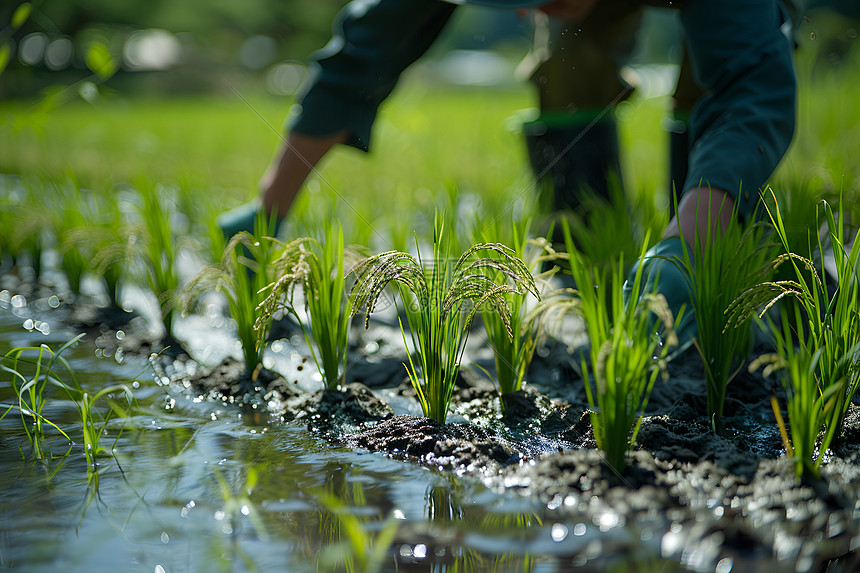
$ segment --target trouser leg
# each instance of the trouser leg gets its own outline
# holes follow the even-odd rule
[[[587,196],[594,195],[608,199],[611,181],[620,182],[621,173],[618,138],[614,116],[614,106],[628,96],[632,89],[618,76],[619,69],[632,52],[635,34],[641,20],[642,10],[640,3],[628,0],[603,0],[585,21],[578,24],[553,20],[544,21],[536,32],[536,46],[531,56],[532,66],[530,78],[539,95],[540,114],[537,120],[525,124],[523,130],[532,167],[542,187],[552,189],[554,210],[579,209]]]

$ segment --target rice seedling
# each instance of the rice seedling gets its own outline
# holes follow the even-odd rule
[[[630,203],[626,198],[619,181],[615,180],[609,186],[610,195],[609,200],[595,195],[586,195],[583,204],[582,214],[571,211],[565,213],[561,223],[569,226],[569,232],[575,246],[593,264],[608,269],[614,261],[622,260],[633,261],[638,252],[641,239],[635,236],[631,215]],[[660,221],[659,216],[648,221]]]
[[[625,277],[623,259],[610,265],[611,281],[606,270],[589,264],[574,248],[569,232],[563,226],[570,262],[570,269],[577,286],[576,310],[585,321],[589,343],[587,351],[580,358],[591,422],[596,442],[611,468],[620,473],[624,470],[626,453],[634,445],[643,413],[658,375],[666,376],[665,361],[670,348],[677,345],[673,318],[663,295],[643,292],[642,278],[643,266],[639,265],[633,279],[631,300],[638,303],[625,304],[621,286]],[[653,331],[654,316],[662,326],[662,340]],[[607,284],[615,285],[610,290]]]
[[[78,249],[89,262],[90,270],[103,282],[110,304],[117,308],[122,308],[120,297],[120,282],[126,271],[126,265],[130,257],[130,229],[124,218],[118,201],[112,198],[95,201],[92,218],[85,226],[70,228],[65,231],[61,240],[65,250]]]
[[[167,335],[171,336],[176,295],[179,285],[176,262],[178,238],[172,229],[171,222],[174,214],[167,197],[167,189],[157,185],[151,192],[141,192],[142,203],[137,207],[143,223],[140,229],[140,235],[134,243],[137,247],[137,259],[144,269],[150,289],[158,300],[162,321]]]
[[[199,297],[210,290],[222,293],[227,300],[230,315],[236,323],[245,366],[254,381],[262,368],[262,359],[272,322],[271,316],[264,320],[257,321],[257,310],[264,301],[263,289],[270,284],[270,265],[274,257],[276,241],[263,235],[274,228],[274,220],[266,221],[264,215],[259,215],[255,225],[258,238],[244,231],[236,234],[229,240],[222,254],[220,264],[207,266],[182,290],[181,301],[183,309],[187,312]]]
[[[511,312],[504,297],[504,293],[539,294],[529,270],[510,248],[496,243],[482,243],[472,246],[452,265],[451,244],[443,217],[437,215],[434,226],[432,260],[422,258],[419,250],[417,259],[405,252],[390,251],[365,259],[352,271],[357,277],[350,294],[353,314],[364,308],[366,325],[385,286],[392,282],[401,285],[400,293],[405,309],[412,345],[417,355],[415,359],[409,354],[406,368],[425,416],[444,424],[472,320],[482,305],[489,305],[499,314],[509,336],[513,335],[511,327]],[[506,282],[498,283],[492,279],[502,275]],[[401,321],[401,332],[406,346],[406,333]]]
[[[67,388],[81,419],[83,434],[84,453],[88,464],[88,471],[92,472],[96,465],[96,457],[103,455],[110,455],[110,451],[101,444],[101,439],[105,434],[105,428],[113,413],[125,418],[125,411],[111,401],[107,415],[102,416],[95,407],[96,403],[103,398],[110,401],[113,394],[122,394],[126,399],[126,407],[130,407],[135,399],[131,388],[124,384],[116,384],[104,388],[93,394],[83,391],[78,387],[79,398],[75,397],[73,392]],[[120,439],[118,434],[116,440]]]
[[[112,385],[92,394],[84,390],[79,383],[72,368],[62,354],[83,338],[82,334],[68,341],[55,352],[47,346],[14,348],[5,354],[0,362],[0,370],[13,375],[12,387],[17,397],[17,404],[0,404],[6,411],[0,416],[0,420],[13,410],[17,410],[21,415],[22,423],[37,460],[43,460],[54,455],[46,452],[43,446],[46,428],[52,427],[69,442],[69,448],[61,457],[68,455],[74,444],[69,433],[43,414],[44,408],[51,401],[47,391],[49,385],[60,389],[71,401],[80,418],[84,456],[88,465],[88,474],[92,480],[92,470],[96,467],[96,457],[110,453],[101,443],[107,423],[113,413],[125,417],[124,410],[111,401],[107,415],[102,415],[96,407],[96,403],[104,398],[110,400],[113,394],[121,393],[127,398],[127,406],[131,406],[134,397],[130,388],[123,384]]]
[[[503,295],[510,311],[510,332],[499,314],[490,307],[483,308],[481,313],[488,342],[493,349],[497,380],[504,410],[505,396],[521,390],[526,372],[535,352],[542,329],[541,313],[546,307],[539,304],[531,309],[527,304],[527,297],[513,293]],[[518,222],[511,221],[504,225],[494,224],[484,229],[480,235],[482,239],[509,245],[517,257],[525,263],[535,281],[535,285],[547,285],[549,278],[557,272],[557,266],[540,273],[541,266],[558,257],[547,239],[530,239],[528,235],[532,219],[526,218]],[[509,239],[503,238],[503,228],[510,230]],[[478,220],[476,226],[482,225]]]
[[[769,326],[776,349],[775,354],[763,356],[751,365],[752,370],[765,363],[765,373],[778,369],[785,369],[782,380],[786,391],[787,401],[786,408],[790,424],[787,430],[775,395],[771,400],[773,409],[780,431],[786,453],[793,463],[797,480],[806,477],[818,478],[820,467],[836,435],[838,425],[830,423],[838,405],[838,393],[844,391],[845,380],[832,384],[822,393],[818,380],[818,365],[823,355],[822,348],[814,348],[812,337],[804,331],[802,313],[799,305],[793,303],[794,323],[785,307],[781,307],[781,327],[769,320]],[[846,355],[841,361],[849,361],[852,356]],[[796,331],[792,332],[792,324],[796,324]]]
[[[752,347],[752,334],[750,320],[734,321],[729,329],[730,318],[726,311],[734,300],[749,287],[768,280],[770,268],[768,263],[775,255],[777,244],[763,241],[765,230],[763,223],[755,223],[744,227],[735,214],[726,230],[720,231],[708,224],[703,236],[697,231],[693,239],[693,249],[689,249],[687,240],[682,234],[683,257],[672,262],[680,267],[690,293],[691,305],[689,311],[694,313],[697,330],[693,343],[701,358],[705,375],[708,416],[715,434],[722,431],[722,419],[727,386],[741,370]],[[709,204],[709,210],[718,206]]]
[[[817,210],[817,220],[823,219],[833,252],[836,276],[830,278],[837,284],[832,296],[827,287],[828,272],[823,262],[817,265],[810,258],[790,251],[786,230],[778,205],[767,209],[784,252],[773,263],[775,269],[786,264],[793,272],[793,278],[789,280],[763,282],[746,290],[728,309],[732,322],[738,322],[757,312],[761,318],[773,305],[786,298],[793,299],[800,307],[794,314],[800,357],[793,357],[789,354],[790,336],[771,327],[779,346],[779,336],[782,336],[783,361],[787,364],[797,363],[790,377],[793,405],[789,407],[789,423],[792,427],[810,423],[806,418],[792,418],[792,413],[809,412],[821,408],[825,437],[828,442],[840,433],[843,419],[860,382],[857,353],[860,342],[860,315],[857,307],[860,242],[855,241],[850,251],[846,251],[844,228],[841,215],[836,216],[827,201],[820,201]],[[817,433],[811,432],[796,436],[805,443],[792,443],[794,450],[806,456],[814,452]],[[809,238],[809,253],[825,251],[822,235]],[[815,462],[800,460],[798,468],[800,474],[815,473]],[[814,384],[804,378],[807,367],[813,373]]]
[[[308,237],[297,239],[283,246],[281,254],[272,264],[272,274],[273,282],[263,289],[268,294],[258,307],[258,322],[271,321],[277,311],[284,311],[294,316],[301,325],[314,360],[322,376],[326,389],[335,389],[342,383],[347,364],[347,337],[351,312],[350,299],[346,296],[344,266],[344,245],[342,228],[338,225],[336,232],[333,226],[325,227],[323,242]],[[293,291],[296,285],[301,285],[304,293],[304,303],[308,319],[304,320],[293,304]]]
[[[30,182],[16,177],[3,177],[0,181],[0,195],[4,196],[3,236],[0,240],[0,253],[5,252],[10,257],[11,261],[19,270],[27,264],[33,269],[33,280],[38,280],[41,274],[41,263],[44,241],[45,217],[43,211],[41,198]]]
[[[42,460],[53,456],[44,450],[43,442],[47,428],[51,427],[58,431],[70,444],[69,452],[73,442],[67,433],[43,414],[44,409],[48,402],[46,391],[49,384],[67,389],[59,377],[58,369],[63,367],[68,375],[73,375],[70,365],[61,355],[76,343],[85,335],[81,334],[66,343],[55,352],[45,345],[29,347],[19,347],[9,350],[0,360],[0,370],[12,375],[12,387],[17,399],[17,404],[0,404],[5,410],[0,419],[15,409],[19,412],[27,438],[32,448],[36,459]]]
[[[54,246],[60,256],[59,264],[68,281],[69,290],[76,296],[81,295],[81,281],[83,276],[89,269],[89,264],[78,246],[66,240],[67,232],[71,229],[87,227],[87,207],[86,200],[72,173],[64,184],[36,180],[31,184],[40,186],[44,207],[40,211],[47,223],[45,227],[53,234]]]

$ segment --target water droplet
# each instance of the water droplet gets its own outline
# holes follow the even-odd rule
[[[240,511],[242,514],[243,515],[248,516],[250,513],[250,509],[247,505],[243,505]]]
[[[48,303],[51,308],[58,308],[60,304],[60,300],[59,299],[56,295],[52,295],[48,300]]]
[[[126,336],[123,330],[119,330],[116,332],[116,336],[117,340],[123,340],[125,337]]]
[[[162,565],[159,564],[155,566],[154,573],[166,573],[166,571]]]
[[[413,552],[413,556],[416,558],[422,559],[426,557],[427,553],[427,546],[423,544],[419,544],[415,546]]]
[[[810,38],[811,40],[815,40],[816,39],[816,35],[815,32],[811,32],[810,34]]]
[[[733,559],[730,557],[725,557],[719,561],[715,569],[715,573],[728,573],[732,571],[733,565]]]
[[[34,328],[34,324],[33,320],[29,319],[26,319],[23,324],[23,328],[31,332]]]
[[[169,543],[169,536],[166,532],[162,532],[160,539],[161,539],[162,543],[166,544]]]
[[[561,523],[557,523],[552,526],[551,535],[552,539],[556,542],[561,542],[567,537],[568,533],[568,527]]]
[[[12,308],[22,308],[26,306],[27,302],[24,296],[19,295],[12,296],[10,301]]]
[[[585,523],[578,523],[573,527],[573,532],[575,536],[581,536],[585,534],[586,533],[587,527]]]

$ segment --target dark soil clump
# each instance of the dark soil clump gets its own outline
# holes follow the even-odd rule
[[[283,420],[308,424],[309,429],[340,433],[363,425],[393,417],[393,412],[389,405],[375,396],[367,386],[357,383],[350,383],[344,387],[297,395],[285,403],[285,408],[280,414]]]
[[[431,419],[406,416],[397,416],[345,438],[346,443],[351,446],[376,452],[386,452],[394,456],[415,461],[437,468],[470,473],[479,473],[494,470],[503,465],[520,461],[520,454],[511,442],[492,430],[465,424],[441,424]]]

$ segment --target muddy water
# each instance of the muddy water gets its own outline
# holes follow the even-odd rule
[[[672,383],[655,389],[629,471],[613,475],[595,450],[587,419],[582,417],[584,397],[565,352],[544,352],[530,373],[536,389],[556,403],[524,427],[503,428],[487,387],[465,381],[457,393],[447,427],[415,419],[419,411],[395,356],[399,333],[379,323],[355,339],[363,359],[351,365],[356,377],[386,382],[372,387],[396,414],[369,426],[349,429],[349,434],[327,431],[320,416],[284,418],[282,411],[269,412],[265,400],[218,396],[188,382],[202,366],[164,355],[153,364],[147,360],[153,309],[141,291],[129,290],[129,305],[141,313],[124,328],[96,327],[66,356],[81,385],[90,393],[119,382],[133,386],[136,403],[128,418],[108,423],[101,443],[113,452],[88,468],[83,453],[79,418],[62,392],[52,392],[44,414],[72,433],[72,446],[56,432],[48,431],[45,446],[57,456],[45,462],[34,460],[19,417],[10,413],[0,423],[0,566],[26,570],[127,571],[365,571],[605,571],[853,571],[858,562],[851,552],[860,544],[859,413],[853,410],[844,449],[824,466],[825,483],[796,484],[766,410],[775,383],[744,375],[731,388],[725,435],[716,437],[700,414],[704,399],[696,363],[675,364]],[[0,286],[0,353],[17,346],[47,344],[56,349],[79,332],[69,327],[82,305],[65,304],[48,289]],[[183,318],[175,330],[190,354],[209,367],[241,353],[222,310],[213,307],[202,316]],[[291,387],[307,394],[320,386],[302,339],[287,326],[265,360]],[[11,404],[10,376],[0,377],[0,399]],[[477,338],[469,356],[479,362],[489,357]],[[145,341],[130,349],[129,339]]]
[[[340,447],[300,426],[274,423],[265,415],[201,397],[178,385],[159,385],[145,357],[103,351],[90,335],[65,354],[81,385],[90,393],[117,382],[133,385],[137,403],[129,419],[109,422],[102,440],[114,455],[100,457],[96,468],[87,468],[79,432],[72,431],[71,453],[68,442],[55,432],[48,431],[45,446],[57,457],[43,462],[34,460],[18,415],[8,414],[0,424],[0,567],[34,571],[294,571],[364,569],[537,571],[565,570],[574,562],[599,568],[625,558],[602,550],[606,538],[590,520],[558,516],[555,505],[483,485],[481,480]],[[0,353],[19,346],[46,344],[56,349],[77,333],[63,326],[69,310],[32,294],[25,304],[6,301],[0,311]],[[52,391],[45,415],[66,430],[81,425],[67,396]],[[640,532],[618,527],[609,536],[644,547],[644,556],[630,556],[644,566],[663,570],[656,543],[639,542]],[[204,352],[228,354],[234,349],[229,333]],[[289,365],[294,356],[287,339],[273,362]],[[11,402],[10,377],[0,378],[0,392],[5,402]],[[363,559],[359,551],[381,545],[377,554]],[[390,543],[375,542],[391,534]]]

